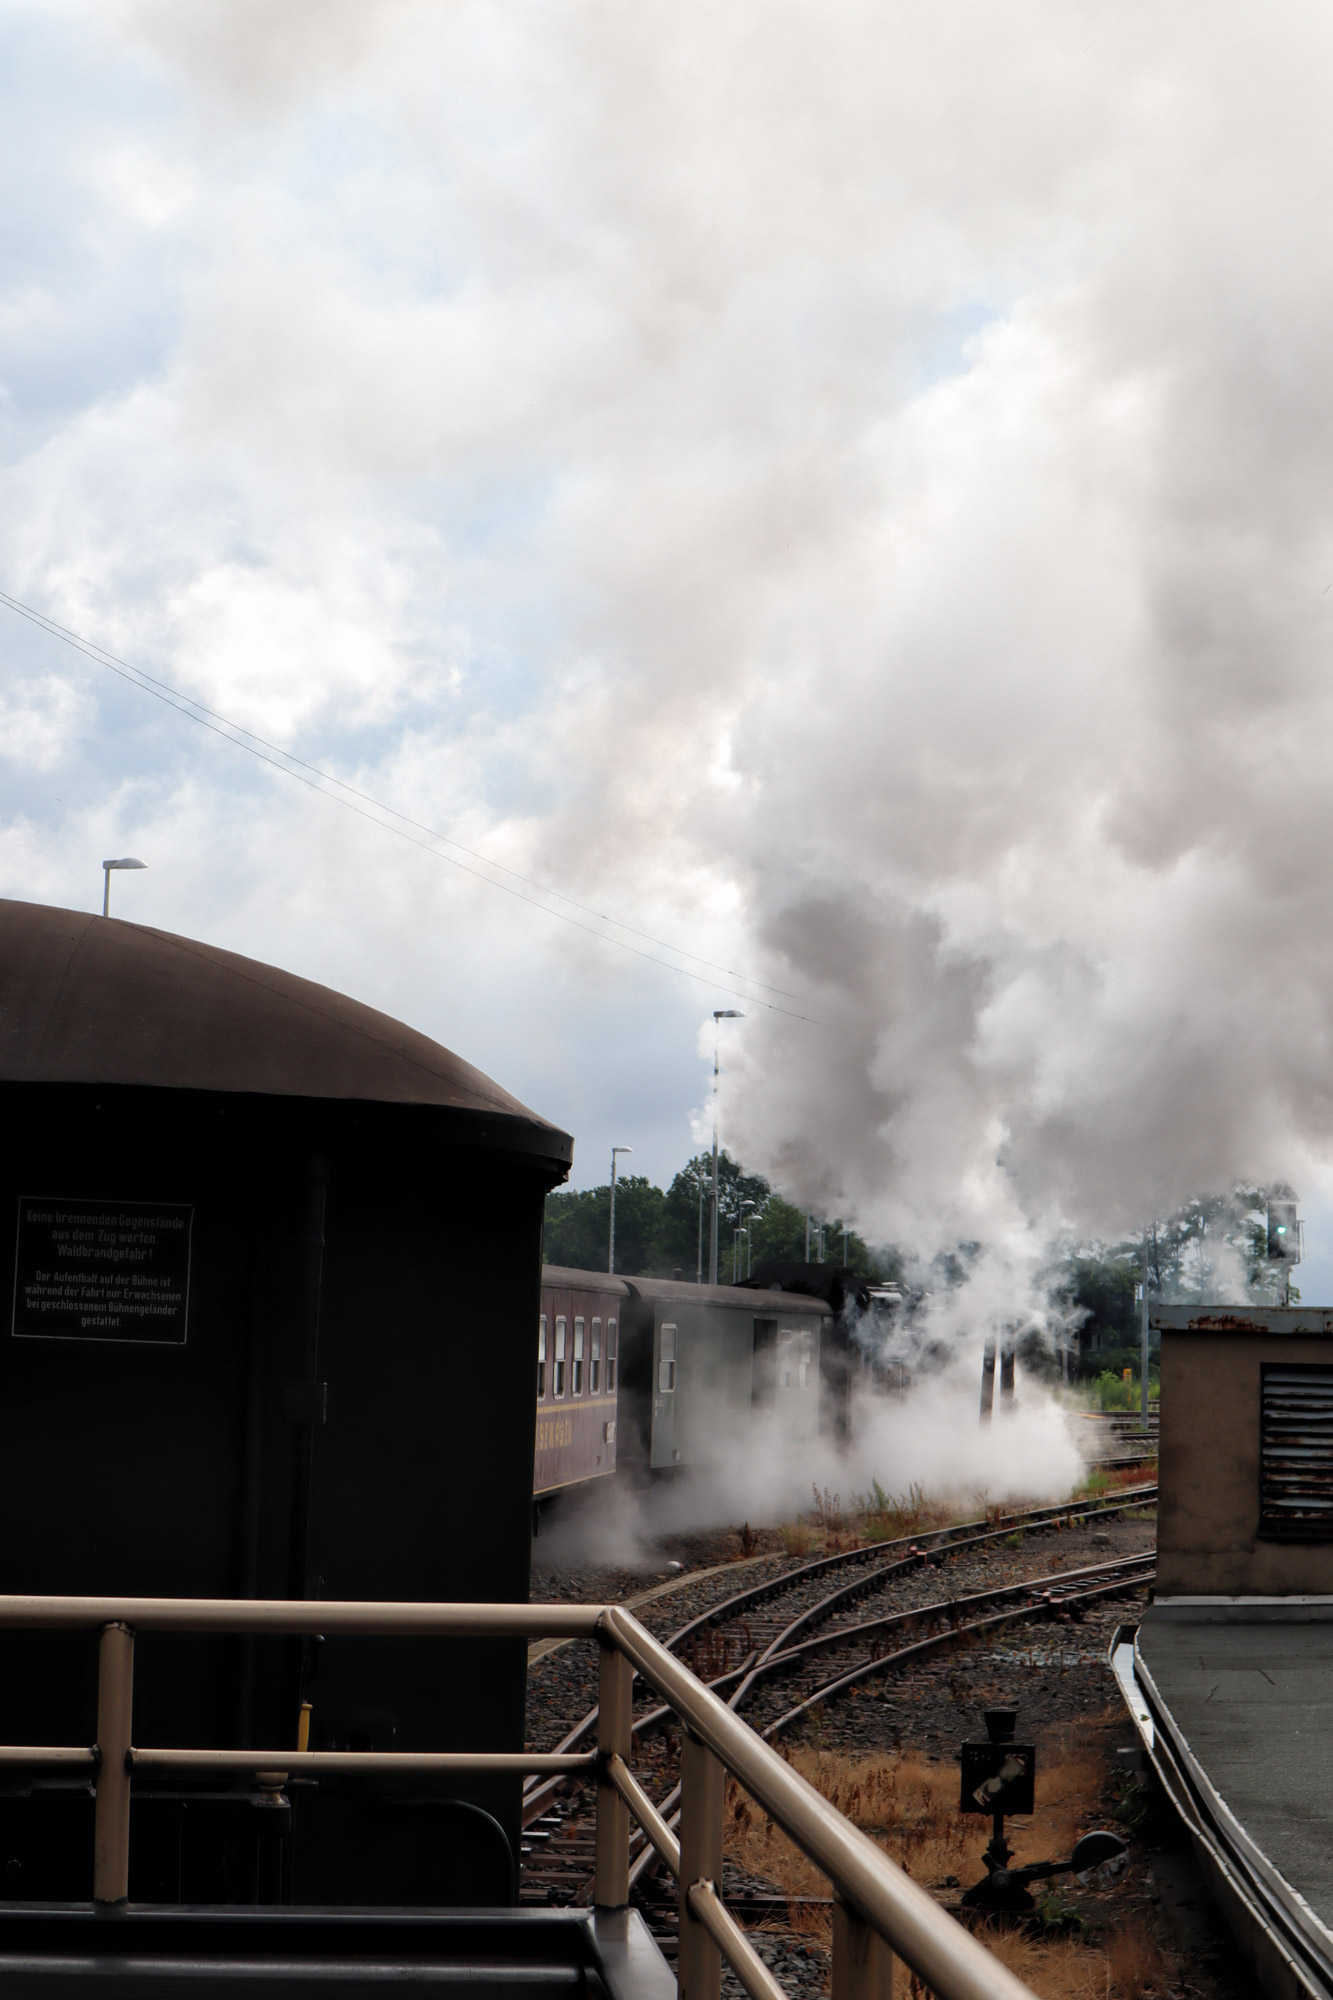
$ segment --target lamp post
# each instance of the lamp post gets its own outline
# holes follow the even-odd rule
[[[750,1277],[750,1222],[745,1213],[746,1210],[754,1210],[757,1205],[753,1200],[747,1200],[742,1203],[741,1210],[740,1224],[745,1251],[745,1277]]]
[[[716,1286],[718,1282],[719,1180],[719,1156],[717,1111],[720,1023],[721,1019],[739,1019],[744,1017],[740,1011],[727,1009],[713,1011],[715,1027],[715,1054],[713,1080],[712,1196],[711,1201],[710,1250],[710,1284]]]
[[[614,1274],[615,1238],[615,1199],[617,1163],[617,1155],[632,1153],[633,1149],[627,1146],[613,1146],[611,1151],[610,1195],[609,1253],[608,1272]]]
[[[1149,1410],[1150,1311],[1149,1300],[1149,1256],[1147,1231],[1144,1233],[1141,1257],[1141,1342],[1140,1359],[1141,1381],[1141,1425],[1144,1430],[1148,1428]]]
[[[708,1183],[706,1172],[701,1168],[698,1175],[699,1187],[698,1246],[696,1282],[701,1285],[703,1281],[703,1260],[705,1196]]]
[[[109,900],[110,872],[118,870],[142,870],[148,866],[140,860],[132,857],[104,860],[102,864],[104,872],[104,884],[103,917],[109,916]]]

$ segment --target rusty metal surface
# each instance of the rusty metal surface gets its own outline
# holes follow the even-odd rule
[[[1150,1312],[1150,1324],[1153,1329],[1173,1333],[1233,1333],[1281,1336],[1333,1336],[1333,1307],[1304,1306],[1266,1307],[1231,1305],[1173,1305],[1152,1305]]]
[[[337,992],[268,965],[182,937],[108,918],[11,900],[0,900],[0,1082],[96,1084],[246,1093],[424,1106],[505,1121],[510,1145],[568,1163],[573,1142],[469,1064],[412,1028]]]

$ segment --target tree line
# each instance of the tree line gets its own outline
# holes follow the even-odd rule
[[[641,1174],[616,1177],[616,1270],[624,1275],[695,1279],[701,1260],[705,1281],[708,1277],[712,1154],[700,1153],[681,1168],[665,1191]],[[748,1172],[724,1151],[719,1155],[719,1281],[732,1284],[770,1260],[805,1261],[807,1214],[775,1191],[762,1175]],[[609,1249],[610,1183],[588,1190],[557,1189],[546,1197],[544,1255],[546,1262],[582,1269],[606,1270]],[[873,1280],[896,1276],[899,1262],[893,1252],[874,1251],[840,1217],[823,1222],[825,1260]],[[810,1258],[818,1258],[812,1233]]]
[[[1254,1297],[1277,1296],[1278,1279],[1267,1256],[1267,1204],[1270,1196],[1289,1195],[1289,1189],[1240,1183],[1224,1194],[1193,1197],[1170,1214],[1153,1219],[1141,1237],[1065,1245],[1047,1272],[1051,1294],[1079,1317],[1078,1345],[1082,1349],[1137,1351],[1140,1325],[1137,1294],[1146,1244],[1150,1298],[1206,1301],[1238,1272]],[[701,1152],[685,1164],[664,1191],[642,1174],[616,1178],[616,1269],[626,1275],[694,1279],[700,1267],[708,1274],[712,1155]],[[807,1253],[807,1214],[723,1151],[719,1159],[719,1280],[731,1284],[768,1261],[804,1261]],[[588,1190],[556,1189],[545,1200],[545,1261],[579,1269],[606,1270],[608,1259],[610,1183]],[[895,1248],[870,1246],[839,1217],[824,1223],[825,1260],[872,1280],[901,1278],[904,1264]],[[930,1290],[945,1291],[965,1277],[974,1245],[937,1257],[925,1282]],[[810,1257],[818,1256],[812,1233]]]
[[[1137,1298],[1146,1253],[1149,1298],[1165,1301],[1212,1303],[1231,1290],[1238,1276],[1256,1302],[1277,1303],[1282,1269],[1268,1258],[1267,1209],[1270,1198],[1293,1198],[1288,1186],[1238,1183],[1225,1193],[1193,1197],[1169,1214],[1152,1220],[1142,1234],[1113,1243],[1091,1243],[1071,1249],[1066,1256],[1065,1294],[1086,1313],[1080,1339],[1103,1347],[1136,1347],[1140,1336],[1140,1309]],[[1289,1297],[1298,1303],[1299,1290],[1292,1284]]]

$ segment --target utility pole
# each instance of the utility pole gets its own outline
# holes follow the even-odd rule
[[[615,1269],[615,1204],[617,1161],[617,1155],[632,1153],[633,1148],[626,1146],[614,1146],[611,1151],[609,1243],[608,1272],[613,1274]]]
[[[748,1278],[750,1274],[750,1225],[752,1217],[746,1215],[747,1210],[753,1211],[757,1205],[752,1199],[748,1199],[741,1204],[738,1233],[736,1271],[734,1282],[739,1282],[743,1270],[743,1275]]]
[[[698,1175],[699,1189],[698,1235],[698,1248],[696,1282],[702,1286],[703,1280],[703,1259],[705,1194],[707,1183],[707,1176],[701,1168]]]
[[[1149,1415],[1149,1274],[1148,1237],[1145,1229],[1142,1248],[1141,1264],[1141,1420],[1143,1428],[1147,1430]]]
[[[719,1223],[719,1155],[718,1132],[718,1095],[720,1024],[721,1019],[739,1019],[745,1017],[737,1010],[726,1009],[713,1011],[715,1027],[715,1054],[713,1078],[712,1191],[710,1237],[710,1285],[718,1285]]]

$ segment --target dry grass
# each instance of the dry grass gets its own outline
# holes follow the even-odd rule
[[[1018,1930],[988,1929],[981,1934],[989,1949],[1043,2000],[1121,2000],[1145,2000],[1171,1992],[1178,1983],[1178,1970],[1170,1955],[1162,1950],[1144,1923],[1131,1918],[1094,1945],[1075,1938],[1042,1939]]]
[[[799,1749],[790,1761],[835,1805],[922,1885],[949,1897],[982,1875],[980,1856],[990,1829],[982,1817],[959,1814],[957,1770],[912,1753],[861,1757]],[[1103,1939],[1034,1936],[1020,1929],[986,1929],[986,1945],[1043,2000],[1148,2000],[1172,1990],[1174,1966],[1142,1923],[1129,1920]],[[1098,1821],[1106,1767],[1101,1731],[1075,1726],[1052,1741],[1039,1766],[1035,1814],[1007,1827],[1019,1862],[1068,1854],[1079,1834]],[[727,1858],[748,1873],[767,1879],[793,1897],[829,1895],[827,1882],[765,1814],[732,1781],[727,1789]],[[831,1944],[831,1915],[827,1906],[793,1903],[787,1927]],[[900,2000],[925,2000],[921,1983],[901,1964],[897,1970]]]
[[[809,1554],[814,1544],[814,1532],[800,1519],[795,1524],[782,1524],[777,1531],[785,1552],[790,1556],[802,1558]]]
[[[915,1482],[901,1496],[888,1493],[874,1480],[868,1493],[856,1496],[856,1515],[863,1539],[873,1542],[896,1539],[948,1525],[960,1517],[960,1507],[955,1499],[931,1500]]]
[[[841,1495],[813,1485],[811,1510],[777,1530],[785,1552],[796,1557],[839,1552],[899,1539],[981,1519],[994,1528],[1028,1509],[1045,1504],[1046,1497],[1009,1496],[1002,1501],[992,1500],[986,1491],[930,1497],[915,1483],[904,1494],[889,1493],[875,1481],[868,1492],[855,1494],[850,1504],[844,1505]],[[1142,1468],[1095,1469],[1074,1498],[1095,1498],[1109,1490],[1140,1483],[1156,1476],[1155,1463]]]
[[[1132,1464],[1110,1467],[1095,1467],[1091,1469],[1074,1497],[1085,1500],[1096,1500],[1111,1492],[1154,1482],[1158,1479],[1158,1459],[1153,1457]]]

